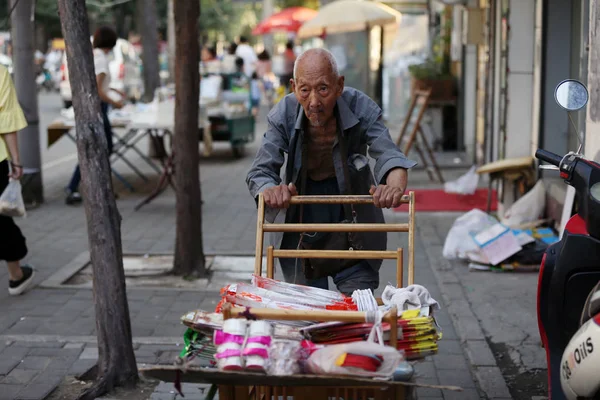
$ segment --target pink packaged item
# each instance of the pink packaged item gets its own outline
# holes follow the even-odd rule
[[[246,335],[247,323],[245,319],[229,319],[223,322],[223,329],[215,331],[213,339],[214,343],[217,348],[215,358],[217,361],[217,367],[221,370],[239,370],[243,369],[242,349]]]
[[[272,339],[272,327],[270,323],[266,321],[252,321],[248,330],[248,337],[242,354],[245,359],[245,365],[247,369],[265,371],[269,360],[269,349]]]

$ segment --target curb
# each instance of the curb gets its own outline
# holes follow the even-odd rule
[[[426,255],[429,261],[430,267],[436,280],[457,335],[464,347],[464,353],[471,365],[474,378],[479,387],[488,399],[507,399],[512,397],[502,373],[488,344],[484,333],[476,316],[472,310],[463,288],[450,261],[445,259],[442,255],[443,243],[440,243],[438,234],[435,228],[435,224],[422,224],[417,231],[426,249]]]

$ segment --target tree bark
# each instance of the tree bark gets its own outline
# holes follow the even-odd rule
[[[139,6],[141,25],[138,30],[141,35],[142,49],[143,72],[144,82],[144,92],[143,99],[146,103],[152,101],[155,91],[160,85],[158,50],[158,30],[157,21],[156,0],[137,0]]]
[[[82,177],[81,184],[87,223],[90,254],[93,271],[93,288],[98,346],[97,383],[83,393],[79,399],[94,399],[118,386],[134,386],[138,380],[138,372],[132,344],[132,335],[122,258],[122,249],[120,228],[121,218],[115,202],[111,178],[110,166],[95,76],[87,12],[84,0],[58,0],[62,31],[65,39],[70,82],[72,88],[76,127],[78,156]]]
[[[174,268],[173,272],[178,275],[200,277],[206,275],[202,233],[201,195],[199,165],[199,129],[198,125],[199,103],[199,44],[198,37],[199,1],[174,1],[176,40],[175,93],[175,130],[174,134],[176,201],[176,235]]]

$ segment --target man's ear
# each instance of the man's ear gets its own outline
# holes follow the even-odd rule
[[[339,76],[338,79],[337,83],[338,89],[337,95],[340,96],[342,95],[344,88],[344,84],[345,80],[344,76]]]
[[[292,79],[294,78],[290,79],[290,84],[292,92],[295,92],[296,91],[296,87],[294,79]]]

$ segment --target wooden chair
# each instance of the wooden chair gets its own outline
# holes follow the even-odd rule
[[[391,224],[381,223],[369,223],[341,224],[337,223],[321,224],[307,223],[277,224],[265,223],[265,205],[263,196],[259,193],[256,245],[255,275],[262,276],[262,271],[264,236],[264,232],[408,232],[408,285],[414,284],[414,250],[415,228],[415,195],[413,191],[402,197],[401,204],[408,204],[409,212],[408,223]],[[274,278],[274,258],[320,258],[343,259],[389,259],[396,260],[397,287],[403,287],[403,257],[404,253],[402,248],[390,251],[350,250],[293,250],[275,249],[270,245],[267,250],[267,277]],[[291,198],[290,204],[294,205],[301,204],[372,204],[373,200],[371,195],[340,195],[338,196],[295,196]]]
[[[416,119],[407,140],[403,151],[405,155],[408,155],[414,144],[416,150],[428,174],[430,180],[435,181],[434,177],[424,153],[420,145],[419,138],[425,148],[435,171],[440,182],[444,184],[444,179],[432,149],[421,127],[421,122],[428,107],[431,93],[431,89],[426,91],[414,91],[407,115],[403,123],[396,145],[400,148],[407,131],[408,127],[412,119],[415,108],[420,107],[417,114]]]

